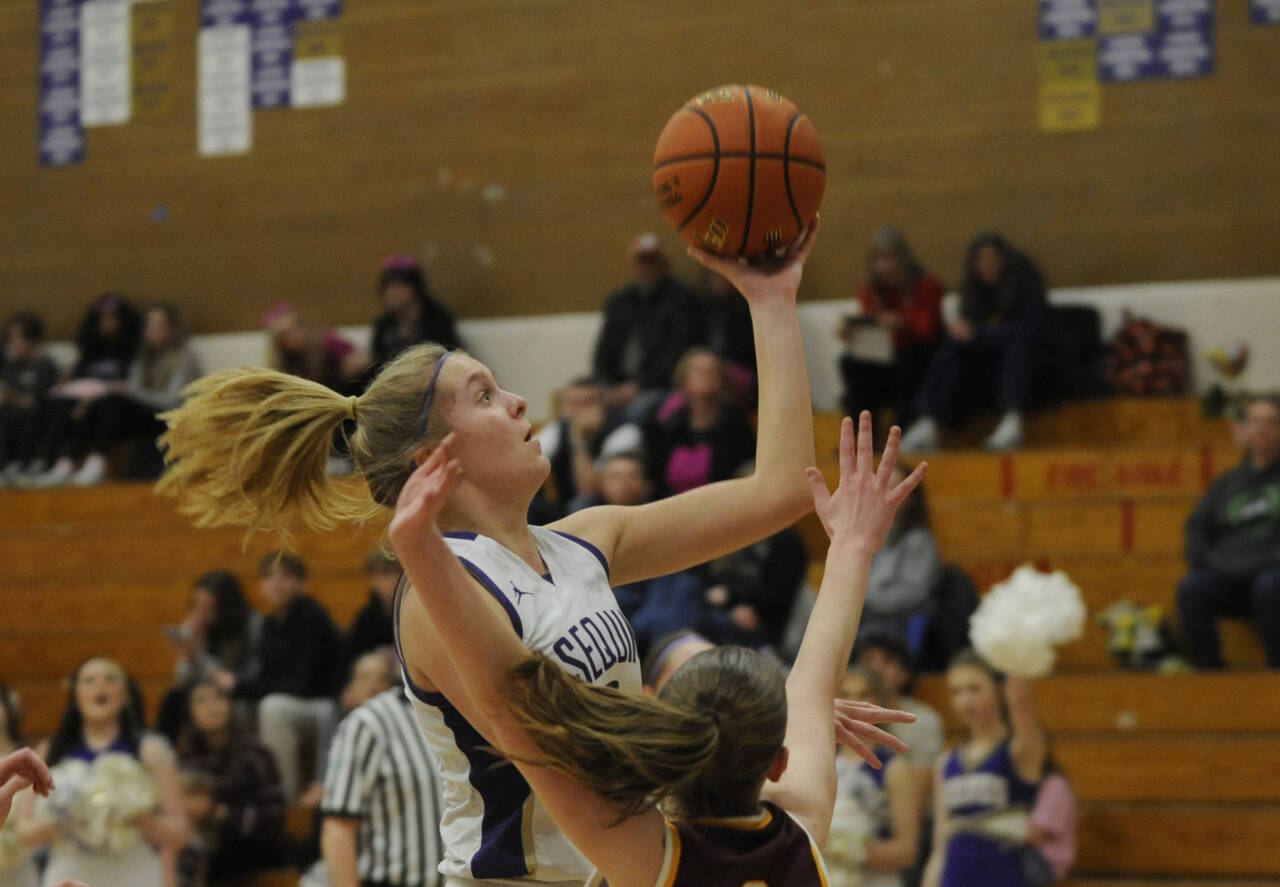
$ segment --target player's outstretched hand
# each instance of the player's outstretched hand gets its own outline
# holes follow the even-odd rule
[[[803,268],[815,242],[819,228],[819,220],[816,215],[813,221],[787,249],[781,256],[747,260],[739,257],[721,256],[701,248],[688,246],[688,254],[698,262],[729,280],[748,301],[769,293],[780,293],[794,298],[802,278]]]
[[[16,776],[26,779],[38,794],[45,797],[54,787],[52,776],[48,767],[42,759],[30,748],[22,748],[0,758],[0,784]]]
[[[829,538],[834,542],[855,542],[866,546],[872,551],[878,549],[886,539],[898,508],[925,476],[927,463],[921,462],[903,481],[893,484],[892,477],[902,431],[895,425],[891,430],[878,468],[873,467],[871,414],[864,410],[860,417],[858,434],[855,441],[852,419],[847,417],[842,421],[839,450],[840,481],[835,493],[829,492],[822,474],[814,466],[807,469],[816,511]]]
[[[411,543],[434,526],[436,520],[461,478],[462,466],[453,456],[451,449],[455,436],[450,432],[429,456],[411,475],[398,496],[394,514],[387,535],[395,548]]]
[[[908,746],[895,736],[873,725],[880,723],[913,723],[917,716],[905,711],[884,708],[868,702],[840,699],[835,699],[835,732],[837,741],[849,748],[878,770],[883,766],[874,749],[874,745],[881,745],[902,753],[908,752]]]

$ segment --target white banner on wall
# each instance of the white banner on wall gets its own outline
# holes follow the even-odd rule
[[[80,32],[81,66],[80,78],[81,94],[80,114],[82,125],[86,127],[123,124],[130,118],[132,51],[130,29],[131,12],[129,0],[86,0],[81,6],[81,25]]]
[[[252,145],[252,117],[250,63],[251,28],[246,24],[225,24],[201,29],[198,41],[198,151],[205,156],[248,153]]]

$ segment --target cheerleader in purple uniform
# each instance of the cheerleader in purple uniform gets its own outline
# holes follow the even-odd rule
[[[1029,887],[1023,867],[1029,817],[1047,757],[1047,737],[1037,722],[1028,679],[1001,676],[974,652],[966,650],[953,659],[946,676],[953,710],[963,724],[968,737],[962,743],[940,756],[935,773],[935,819],[934,846],[923,879],[923,887]]]

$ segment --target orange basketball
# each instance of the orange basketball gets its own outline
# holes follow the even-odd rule
[[[660,206],[667,220],[687,242],[720,254],[753,257],[783,251],[813,219],[821,203],[825,182],[825,159],[821,141],[813,124],[793,103],[776,92],[756,85],[734,85],[714,88],[691,99],[671,117],[660,135],[654,157],[653,186]]]

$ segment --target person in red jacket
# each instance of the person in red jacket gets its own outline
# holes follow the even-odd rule
[[[942,283],[919,264],[900,229],[887,225],[873,232],[867,252],[867,279],[857,293],[861,313],[843,319],[836,334],[851,348],[866,327],[881,327],[892,340],[892,362],[887,364],[860,358],[848,349],[840,356],[840,368],[844,389],[841,404],[847,415],[857,416],[863,411],[892,405],[895,411],[895,421],[905,427],[914,418],[911,405],[922,382],[940,338]]]

